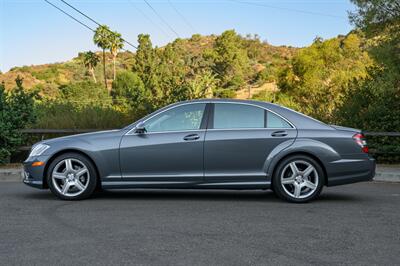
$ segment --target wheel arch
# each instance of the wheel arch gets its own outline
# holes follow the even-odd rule
[[[87,158],[93,165],[95,169],[98,181],[97,184],[98,187],[101,187],[101,182],[100,173],[97,165],[91,156],[85,152],[78,149],[65,149],[57,152],[52,155],[47,162],[44,169],[43,176],[43,188],[49,188],[47,182],[47,176],[49,169],[50,164],[59,156],[66,153],[76,153],[81,155]]]
[[[325,165],[323,163],[320,158],[319,158],[315,155],[309,152],[303,151],[294,151],[287,154],[286,154],[277,160],[272,167],[272,171],[270,171],[271,175],[271,186],[272,184],[273,177],[278,167],[278,166],[281,162],[289,157],[299,155],[307,156],[311,158],[317,162],[321,167],[323,171],[324,175],[324,184],[325,186],[328,182],[328,177]]]

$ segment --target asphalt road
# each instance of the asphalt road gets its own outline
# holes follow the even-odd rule
[[[57,201],[48,191],[40,191],[15,182],[1,182],[0,187],[0,265],[23,264],[48,265],[116,265],[120,264],[149,265],[222,265],[309,264],[328,265],[332,264],[359,265],[400,265],[400,184],[390,183],[362,183],[325,189],[319,200],[308,204],[289,204],[276,199],[270,191],[221,191],[137,190],[104,192],[89,200],[78,202]]]

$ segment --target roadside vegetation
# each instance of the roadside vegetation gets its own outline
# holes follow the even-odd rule
[[[36,128],[116,128],[121,127],[165,105],[182,100],[209,97],[232,98],[250,98],[278,103],[326,122],[363,129],[367,131],[400,131],[400,6],[397,1],[386,0],[352,0],[358,9],[349,16],[356,29],[346,35],[324,40],[317,36],[310,46],[301,48],[271,45],[256,36],[240,36],[233,30],[224,31],[221,35],[203,36],[196,34],[188,39],[177,39],[163,47],[154,47],[148,34],[138,35],[138,48],[134,53],[124,50],[124,43],[120,34],[112,31],[105,25],[98,27],[92,39],[102,52],[85,52],[68,62],[37,66],[15,67],[8,72],[0,75],[3,108],[12,109],[13,100],[23,94],[22,98],[31,97],[31,116],[25,118],[11,131],[3,130],[0,138],[3,158],[21,141],[17,130],[27,125]],[[379,158],[387,162],[399,161],[400,138],[370,138],[371,147],[389,152],[389,156]],[[2,127],[10,123],[2,117]]]

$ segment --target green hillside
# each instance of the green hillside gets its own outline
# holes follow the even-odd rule
[[[69,61],[49,64],[15,67],[6,73],[0,74],[0,82],[4,82],[6,90],[12,90],[15,86],[15,79],[19,76],[23,78],[24,83],[24,88],[28,90],[38,90],[41,97],[48,99],[53,99],[60,98],[60,87],[72,83],[88,80],[92,80],[91,75],[85,66],[83,60],[83,54],[81,53]],[[253,74],[262,72],[263,76],[268,68],[268,73],[267,80],[258,80],[261,84],[267,81],[272,82],[276,81],[278,70],[287,65],[289,61],[298,49],[296,48],[284,46],[274,46],[261,41],[255,36],[240,37],[247,47],[246,48],[249,58],[251,59],[249,63]],[[218,36],[208,36],[194,35],[189,39],[177,40],[169,45],[179,44],[180,53],[189,58],[201,57],[215,45],[215,41]],[[120,51],[117,56],[116,65],[117,73],[125,70],[130,71],[135,63],[135,54],[130,52]],[[108,52],[106,54],[106,72],[108,88],[110,89],[112,85],[112,55]],[[98,82],[101,82],[104,78],[101,61],[94,69],[95,75]],[[249,85],[254,85],[254,80],[247,80],[242,86],[243,88]],[[160,51],[164,51],[166,47],[155,48]],[[97,56],[101,57],[101,52],[96,52]]]

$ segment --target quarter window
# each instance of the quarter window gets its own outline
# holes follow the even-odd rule
[[[267,112],[267,128],[291,128],[291,125],[286,121],[280,117],[271,112]]]
[[[215,129],[219,129],[252,128],[264,128],[265,124],[265,115],[264,109],[249,105],[239,104],[215,104],[213,125]]]
[[[190,104],[179,106],[163,112],[151,118],[145,122],[145,127],[148,132],[181,131],[190,130],[196,130],[200,129],[201,123],[205,108],[206,104],[202,104]]]

